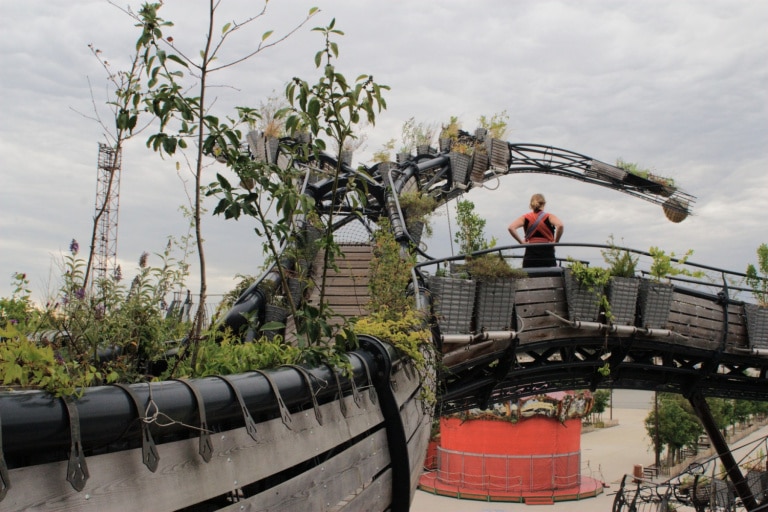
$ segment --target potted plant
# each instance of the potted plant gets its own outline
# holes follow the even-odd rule
[[[275,275],[272,279],[268,277],[261,281],[258,287],[266,299],[263,322],[259,325],[259,329],[267,339],[272,340],[276,334],[282,334],[285,327],[285,323],[289,314],[289,309],[286,297],[281,293],[279,282],[279,276]]]
[[[638,164],[625,161],[619,157],[616,162],[616,167],[634,176],[636,176],[647,182],[652,182],[644,188],[653,193],[668,197],[672,196],[676,190],[674,179],[656,174],[647,169],[640,168]]]
[[[527,276],[526,272],[521,269],[513,269],[500,254],[486,254],[476,257],[468,258],[466,266],[470,276],[476,281],[476,299],[475,303],[476,319],[476,331],[485,330],[492,331],[513,329],[514,325],[513,321],[515,288],[516,279]]]
[[[448,151],[451,167],[451,174],[454,185],[464,187],[467,183],[472,165],[472,155],[474,151],[474,139],[460,129],[461,126],[457,117],[452,116],[448,124],[443,126],[440,135],[440,148],[443,152]]]
[[[417,124],[414,117],[411,117],[404,122],[401,129],[401,145],[396,155],[396,160],[398,164],[402,163],[410,159],[413,150],[416,144],[415,140],[415,136]]]
[[[279,139],[285,135],[285,121],[282,117],[281,113],[285,106],[285,101],[277,97],[271,97],[266,102],[262,102],[259,107],[260,116],[259,131],[248,135],[253,143],[251,149],[254,154],[255,159],[267,162],[273,164],[277,162],[277,156],[279,145]]]
[[[496,239],[486,240],[484,232],[486,220],[476,213],[474,203],[468,200],[457,201],[457,230],[454,240],[459,246],[460,252],[467,255],[465,269],[476,284],[475,310],[476,314],[476,330],[507,330],[513,326],[512,317],[514,306],[515,279],[527,275],[521,270],[512,268],[500,254],[484,254],[473,258],[472,253],[492,248],[496,243]]]
[[[666,325],[673,297],[673,287],[668,278],[681,274],[696,277],[700,277],[704,274],[700,271],[692,272],[682,266],[694,252],[690,249],[684,256],[675,261],[675,252],[668,253],[656,247],[650,247],[649,253],[653,259],[649,274],[650,278],[641,279],[638,296],[638,309],[640,326],[651,329],[656,328],[662,328]]]
[[[418,155],[432,155],[436,153],[435,149],[431,145],[436,131],[436,127],[434,124],[422,123],[418,123],[414,128],[414,138],[416,149]]]
[[[768,348],[768,244],[763,243],[757,248],[758,266],[751,264],[747,266],[746,277],[747,284],[752,288],[753,297],[757,300],[757,304],[745,303],[745,314],[747,322],[747,332],[751,348]]]
[[[489,118],[482,116],[479,119],[479,125],[487,131],[485,139],[485,152],[488,158],[488,164],[490,167],[506,171],[508,169],[511,157],[506,137],[509,117],[506,110],[495,114]]]
[[[564,271],[564,280],[569,317],[570,321],[581,321],[598,322],[602,308],[606,312],[606,317],[610,318],[610,308],[605,291],[611,276],[609,270],[601,267],[591,267],[585,263],[569,258],[569,265]]]
[[[438,321],[441,333],[468,333],[472,331],[472,322],[474,313],[475,295],[477,283],[465,272],[455,273],[450,275],[442,268],[435,275],[427,277],[427,286],[431,295],[433,312]]]
[[[610,322],[617,325],[635,325],[638,293],[640,280],[634,275],[639,257],[634,257],[626,250],[615,247],[612,235],[609,240],[610,248],[602,251],[603,258],[609,266],[608,270],[611,276],[607,288],[607,299],[610,306]]]
[[[439,148],[441,152],[446,152],[450,151],[451,145],[458,137],[460,129],[460,123],[457,116],[451,116],[447,125],[442,125],[439,137]]]
[[[406,228],[414,244],[418,246],[424,232],[428,237],[432,235],[432,228],[429,217],[437,207],[437,202],[432,196],[416,191],[410,191],[400,195],[399,198],[400,207],[403,214]]]

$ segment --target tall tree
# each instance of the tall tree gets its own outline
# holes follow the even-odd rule
[[[117,168],[124,143],[135,134],[140,132],[144,128],[139,128],[138,122],[141,110],[143,63],[138,53],[134,54],[127,70],[113,71],[107,60],[102,57],[102,51],[92,45],[88,45],[91,51],[107,74],[107,80],[113,90],[114,96],[106,100],[112,114],[112,122],[103,121],[94,99],[93,103],[94,119],[102,128],[106,143],[111,147],[109,168],[113,170]],[[109,175],[108,182],[105,188],[103,200],[94,215],[87,262],[84,273],[83,288],[87,290],[90,283],[96,247],[96,240],[102,219],[111,202],[115,187],[114,178],[119,174],[113,171]]]
[[[204,322],[207,293],[206,265],[202,221],[204,192],[202,178],[206,157],[215,157],[226,145],[239,145],[243,135],[234,126],[239,122],[252,123],[257,113],[252,110],[241,110],[237,119],[221,118],[212,112],[214,100],[209,94],[209,82],[212,74],[242,63],[287,39],[301,27],[317,12],[316,8],[310,9],[307,15],[284,35],[275,40],[271,29],[263,33],[255,49],[226,62],[219,60],[219,54],[228,39],[238,33],[243,33],[266,13],[267,1],[258,13],[240,22],[228,22],[217,28],[217,12],[221,4],[221,0],[209,0],[207,11],[207,30],[198,56],[193,56],[177,48],[172,37],[163,32],[174,24],[158,15],[163,3],[145,3],[137,13],[126,11],[137,20],[141,33],[136,43],[147,77],[144,105],[159,121],[158,131],[148,138],[147,145],[161,154],[172,154],[189,148],[187,141],[192,141],[190,164],[194,180],[194,189],[192,193],[192,212],[200,275],[199,302],[190,334],[193,343],[197,343]]]
[[[221,138],[222,157],[237,175],[239,186],[235,186],[220,173],[208,192],[220,199],[213,213],[236,219],[245,214],[256,218],[256,232],[264,241],[264,246],[284,283],[286,275],[280,248],[285,244],[296,246],[296,219],[319,222],[323,232],[318,244],[324,257],[319,282],[320,296],[317,306],[304,304],[298,310],[293,300],[288,301],[294,317],[301,346],[312,347],[333,337],[342,338],[351,334],[333,333],[327,320],[332,313],[324,299],[328,269],[333,267],[340,248],[334,241],[333,230],[335,209],[340,202],[340,179],[342,171],[341,151],[348,141],[357,139],[356,130],[363,119],[370,124],[374,124],[377,113],[386,106],[381,92],[389,87],[376,83],[370,75],[361,75],[353,82],[337,71],[334,64],[338,54],[338,45],[331,37],[343,34],[332,21],[326,26],[312,29],[322,34],[325,45],[315,56],[315,65],[323,71],[317,82],[313,84],[299,78],[292,79],[286,87],[287,108],[279,114],[285,117],[285,128],[290,134],[309,133],[308,141],[288,145],[284,148],[297,163],[313,165],[320,161],[319,154],[334,146],[337,152],[330,198],[326,205],[316,205],[312,198],[302,193],[299,183],[303,177],[294,166],[253,160],[235,144],[227,144],[229,136]],[[356,184],[351,180],[344,184],[344,201],[365,201],[364,189],[355,196]],[[272,205],[275,210],[269,215]]]
[[[660,393],[658,399],[658,423],[656,416],[656,410],[652,410],[645,419],[646,430],[649,437],[653,442],[658,453],[667,446],[667,463],[672,466],[683,447],[695,445],[703,430],[690,405],[682,396],[669,393]],[[658,424],[658,436],[656,430]]]

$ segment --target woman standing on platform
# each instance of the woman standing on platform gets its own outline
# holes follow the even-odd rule
[[[538,246],[534,244],[559,242],[564,231],[564,225],[558,217],[544,211],[546,201],[543,195],[538,193],[531,196],[530,207],[532,211],[521,216],[515,220],[509,225],[508,230],[514,239],[520,244],[531,244],[526,248],[523,260],[523,268],[542,267],[552,267],[557,266],[554,246]],[[517,232],[521,227],[525,233],[523,240]]]

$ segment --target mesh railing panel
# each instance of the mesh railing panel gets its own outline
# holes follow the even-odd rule
[[[455,451],[438,447],[438,456],[437,479],[447,485],[476,489],[488,492],[501,491],[509,493],[564,489],[576,487],[581,484],[580,465],[580,452],[546,455],[512,455],[480,454]]]

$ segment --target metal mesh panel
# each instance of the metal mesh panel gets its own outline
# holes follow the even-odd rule
[[[476,326],[477,330],[509,330],[513,324],[513,318],[515,287],[515,281],[510,279],[501,280],[477,282],[477,298],[476,302],[477,320]]]
[[[579,283],[570,270],[566,269],[564,273],[565,288],[569,317],[570,321],[598,321],[600,310],[600,298],[602,294],[602,290],[591,290]]]
[[[333,233],[334,241],[338,244],[366,244],[370,242],[372,238],[372,233],[378,229],[376,225],[365,218],[355,217],[353,220],[337,228]],[[322,221],[325,223],[328,219],[324,215]]]
[[[666,283],[658,283],[647,280],[642,280],[640,284],[639,293],[639,311],[641,319],[641,326],[648,328],[664,328],[668,318],[673,294],[673,290],[672,286]]]
[[[440,326],[441,333],[470,333],[475,299],[476,282],[472,280],[430,276],[428,280],[428,287],[432,297],[434,311]]]
[[[754,304],[745,304],[745,311],[747,322],[747,332],[751,348],[768,348],[768,308],[758,306]]]
[[[613,277],[609,284],[607,296],[611,307],[612,323],[618,325],[635,325],[635,319],[639,282],[638,278],[622,277]]]
[[[505,455],[469,453],[445,449],[438,446],[438,458],[437,479],[444,484],[481,490],[486,492],[501,491],[512,493],[574,488],[581,484],[580,465],[580,452],[559,454],[537,455]]]

